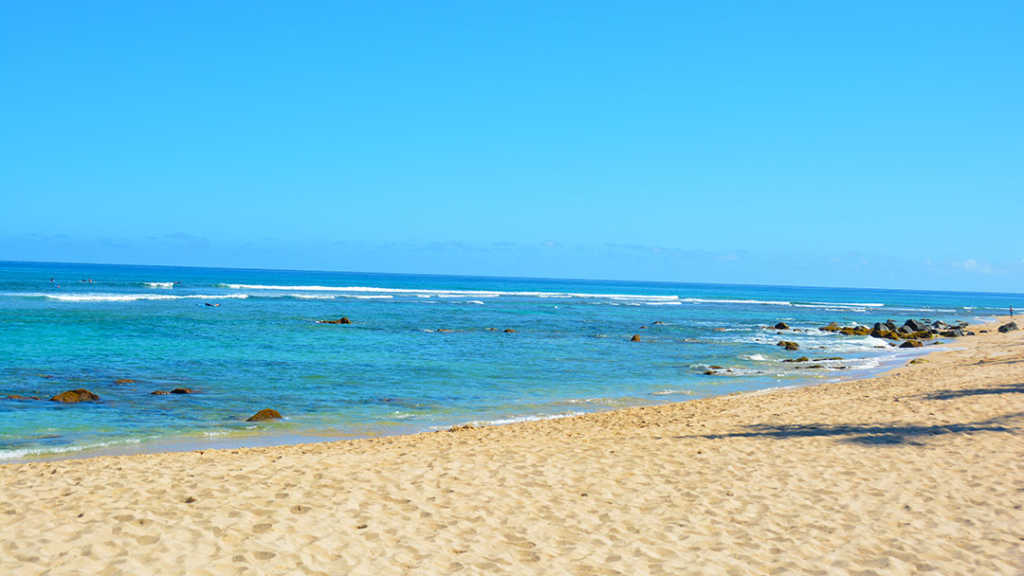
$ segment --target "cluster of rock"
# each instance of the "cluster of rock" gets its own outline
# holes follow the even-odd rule
[[[843,327],[833,322],[826,326],[819,328],[820,331],[835,332],[846,335],[868,336],[896,340],[915,340],[930,339],[937,336],[952,338],[970,335],[966,330],[968,324],[962,321],[955,324],[950,324],[940,321],[907,319],[904,324],[899,326],[892,320],[876,323],[870,328],[863,326],[853,326]]]
[[[941,321],[933,321],[929,319],[907,319],[902,325],[898,325],[892,320],[876,323],[871,327],[860,325],[843,326],[835,322],[819,328],[820,331],[835,333],[848,336],[870,336],[894,341],[892,345],[896,346],[896,341],[901,341],[900,348],[913,348],[922,346],[922,340],[928,340],[937,337],[953,338],[974,334],[966,330],[968,324],[962,321],[952,324]],[[799,346],[796,342],[781,340],[775,344],[790,351],[798,350]],[[784,322],[779,322],[770,327],[776,330],[788,330],[799,331],[799,329],[792,328]],[[1010,323],[1014,326],[1005,330],[1000,326],[1000,332],[1016,329],[1016,324]]]
[[[68,404],[72,404],[84,402],[98,402],[101,398],[96,394],[86,389],[75,389],[62,392],[50,398],[50,401]],[[282,419],[281,413],[273,409],[264,409],[251,416],[246,420],[252,422]],[[150,393],[154,395],[174,395],[195,394],[194,390],[187,388],[175,388],[169,391],[159,390]],[[12,394],[4,398],[11,400],[41,400],[36,396],[24,396]],[[116,383],[135,382],[128,379],[120,379]]]

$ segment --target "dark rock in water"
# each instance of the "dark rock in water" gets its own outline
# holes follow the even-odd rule
[[[630,340],[632,342],[640,342],[641,340],[640,336],[638,334],[634,334]]]
[[[454,330],[441,328],[442,329],[437,329],[436,332],[441,333],[450,333]]]
[[[99,400],[99,396],[85,389],[76,389],[63,392],[51,398],[49,400],[64,403],[68,403],[91,402]]]
[[[903,348],[916,348],[924,346],[920,341],[916,340],[906,340],[898,347]]]
[[[1001,333],[1009,333],[1007,332],[1018,330],[1019,328],[1015,321],[1012,321],[1006,324],[1005,324],[998,327],[998,331]]]
[[[708,370],[703,372],[704,375],[714,375],[715,373],[714,371]]]
[[[786,359],[782,361],[785,362],[790,363],[793,362],[799,363],[802,362],[808,362],[809,358],[805,356],[803,356],[793,359]]]
[[[779,341],[776,345],[787,349],[785,350],[794,351],[799,349],[799,345],[795,342],[789,341]]]
[[[516,332],[515,330],[510,328],[505,328],[507,329],[503,330],[503,333],[511,334]]]
[[[719,370],[723,369],[723,367],[719,365],[711,365],[709,368],[713,370]]]
[[[911,332],[918,332],[926,329],[926,325],[922,325],[913,319],[907,319],[904,326],[909,328]]]
[[[844,359],[843,357],[839,357],[833,356],[834,357],[829,357],[815,358],[814,361],[840,361]]]
[[[352,323],[350,319],[344,316],[336,320],[321,320],[315,321],[319,324],[350,324]]]
[[[171,394],[192,394],[193,392],[191,389],[187,388],[175,388],[170,391]]]
[[[642,325],[641,324],[640,329],[647,329],[647,326],[646,325]]]
[[[258,412],[246,420],[250,422],[272,420],[277,419],[281,419],[282,417],[280,413],[273,409],[263,409]]]
[[[490,332],[494,332],[498,331],[498,329],[493,327],[489,327],[485,328],[485,330]]]
[[[652,325],[664,325],[664,322],[659,320],[660,321],[656,321],[652,322]]]
[[[819,328],[819,330],[829,332],[837,332],[841,330],[841,328],[836,322],[832,322],[827,325],[823,327]]]
[[[873,337],[880,338],[885,337],[882,335],[888,334],[890,331],[887,326],[881,323],[876,322],[872,327],[871,332],[868,334]]]
[[[166,395],[170,394],[170,392],[162,390],[157,390],[152,392],[151,391],[151,395]]]
[[[136,380],[132,379],[125,378],[121,379],[114,380],[114,384],[131,384],[136,383]]]
[[[774,325],[774,329],[779,330],[786,330],[790,328],[786,323],[782,322],[778,322],[778,323]]]

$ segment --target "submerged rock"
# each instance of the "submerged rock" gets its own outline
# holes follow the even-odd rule
[[[99,396],[85,389],[76,389],[63,392],[52,397],[49,401],[54,401],[64,403],[68,403],[91,402],[100,400]]]
[[[660,321],[656,321],[652,322],[652,325],[664,325],[664,322],[659,320]]]
[[[794,351],[799,349],[799,345],[795,342],[789,341],[779,341],[776,345],[784,348],[790,351]]]
[[[778,323],[774,325],[774,329],[779,330],[786,330],[790,328],[786,323],[782,322],[778,322]]]
[[[918,340],[906,340],[898,347],[903,348],[916,348],[921,347],[924,345]]]
[[[819,328],[819,330],[829,332],[837,332],[841,330],[841,327],[835,322],[830,322],[829,324],[823,327]]]
[[[114,381],[114,384],[131,384],[136,383],[136,380],[127,378],[122,378],[124,379],[118,379]]]
[[[190,394],[194,393],[192,389],[186,388],[175,388],[170,391],[170,394]]]
[[[258,412],[246,420],[250,422],[272,420],[277,419],[281,419],[282,417],[280,413],[273,409],[263,409]]]
[[[36,396],[26,396],[14,394],[10,394],[5,397],[6,399],[13,400],[39,400],[40,398]]]
[[[321,324],[352,324],[351,320],[347,317],[344,316],[336,320],[317,320],[316,323]]]
[[[1007,332],[1018,330],[1019,328],[1015,321],[1012,321],[1006,324],[1005,324],[998,327],[998,331],[1001,333],[1009,333]]]
[[[805,356],[800,356],[802,357],[787,359],[783,360],[783,362],[791,363],[795,362],[797,363],[804,362],[808,362],[809,358]]]
[[[641,340],[640,336],[638,334],[634,334],[630,340],[632,342],[640,342]]]
[[[507,333],[513,333],[517,332],[515,330],[510,328],[507,328],[502,332]]]
[[[151,395],[166,395],[170,394],[170,392],[162,390],[157,390],[152,392],[151,391]]]

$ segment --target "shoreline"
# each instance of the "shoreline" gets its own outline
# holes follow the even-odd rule
[[[280,573],[578,573],[831,572],[970,574],[1015,574],[1024,571],[1024,330],[1002,334],[992,331],[931,348],[921,362],[907,363],[875,377],[720,396],[556,419],[396,436],[272,447],[151,453],[0,465],[5,497],[0,507],[0,571],[6,574],[140,572],[205,574]]]
[[[879,377],[906,364],[908,360],[938,351],[937,347],[956,343],[952,340],[931,343],[922,348],[902,351],[897,348],[883,349],[888,353],[872,357],[879,360],[879,365],[872,368],[854,370],[831,377],[805,377],[794,383],[780,383],[750,390],[701,395],[679,394],[690,398],[652,402],[642,401],[635,404],[573,413],[527,414],[496,420],[470,420],[435,426],[429,429],[411,429],[368,434],[329,429],[280,430],[268,429],[211,435],[186,433],[156,438],[119,441],[110,446],[85,446],[47,452],[35,452],[20,456],[0,459],[0,466],[42,462],[139,455],[253,448],[269,448],[352,441],[378,438],[414,436],[468,426],[477,427],[508,426],[528,422],[578,417],[638,408],[666,406],[711,398],[770,393],[776,390],[800,388],[840,382],[849,382]]]

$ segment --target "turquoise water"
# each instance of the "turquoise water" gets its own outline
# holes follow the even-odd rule
[[[867,323],[907,317],[970,321],[1005,313],[1008,305],[1024,306],[1022,295],[878,290],[396,275],[320,272],[19,263],[0,263],[0,460],[106,449],[155,449],[175,443],[231,445],[430,430],[468,422],[507,422],[841,378],[869,372],[913,354],[869,337],[848,337],[815,330],[828,321]],[[45,400],[58,392],[83,387],[99,395],[102,401],[68,406]],[[269,406],[286,416],[283,422],[248,424],[244,418]],[[817,369],[781,361],[798,356],[844,358],[816,363]],[[765,326],[780,321],[810,331],[779,334]],[[153,396],[151,391],[191,387],[196,394]],[[787,352],[775,345],[779,338],[799,342],[800,352]],[[353,320],[351,325],[317,324],[344,315]],[[2,399],[10,394],[42,397],[42,401]],[[703,374],[713,365],[722,367],[715,376]]]

